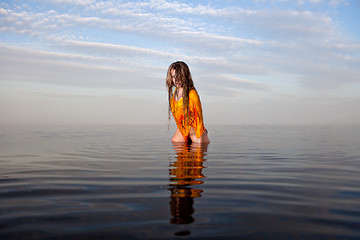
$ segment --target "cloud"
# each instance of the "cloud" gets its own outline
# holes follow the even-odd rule
[[[158,72],[158,69],[151,69],[144,67],[140,72],[138,68],[134,68],[127,66],[121,66],[113,67],[104,65],[103,62],[109,61],[108,59],[99,57],[89,57],[84,55],[74,54],[61,54],[30,50],[26,48],[18,48],[1,45],[0,48],[1,55],[0,60],[0,79],[3,81],[14,81],[33,82],[51,84],[75,86],[101,88],[119,88],[123,89],[130,88],[138,88],[153,89],[159,87],[160,75],[154,73]],[[143,76],[147,76],[145,80]]]
[[[335,6],[346,4],[344,5],[348,4],[348,1],[346,0],[330,0],[329,2],[329,6],[330,5],[334,7],[337,7]]]
[[[3,81],[18,81],[81,87],[106,88],[131,89],[147,89],[164,90],[166,69],[169,64],[168,60],[172,55],[168,53],[153,50],[108,44],[67,41],[68,47],[83,50],[82,54],[72,54],[38,51],[22,47],[13,47],[2,44],[0,46],[0,51],[1,55],[0,60],[0,79]],[[201,69],[209,69],[208,60],[199,58],[192,60],[195,63],[191,66],[200,73],[199,83],[204,82],[216,85],[222,82],[222,91],[217,94],[224,95],[228,94],[230,88],[238,88],[243,87],[261,91],[266,90],[266,87],[252,81],[238,78],[218,72],[214,72],[210,75],[211,71],[207,71],[203,73]],[[124,61],[125,55],[134,58],[137,54],[140,57],[153,59],[155,62],[157,58],[164,62],[162,66],[151,65],[148,60],[146,65],[134,64],[130,60]],[[112,58],[88,55],[89,53],[100,52],[108,51],[119,58]],[[204,91],[209,93],[213,91],[205,87]]]
[[[140,67],[149,75],[154,71],[161,71],[159,67],[166,68],[171,61],[180,59],[189,62],[196,72],[219,79],[212,82],[225,84],[224,88],[241,87],[230,79],[241,78],[245,75],[259,76],[265,80],[273,75],[290,73],[299,76],[291,81],[299,81],[303,86],[314,87],[329,83],[328,86],[338,87],[357,82],[356,76],[359,72],[355,67],[359,61],[358,54],[360,45],[339,37],[338,25],[330,16],[324,13],[305,11],[275,9],[246,9],[238,7],[228,7],[216,8],[209,5],[198,5],[160,0],[151,1],[124,2],[110,1],[78,1],[74,4],[83,6],[83,14],[77,14],[76,10],[60,12],[56,9],[48,9],[37,13],[35,8],[29,10],[14,8],[1,9],[0,31],[29,35],[42,41],[41,45],[46,47],[40,51],[42,57],[50,47],[49,57],[58,51],[55,60],[53,56],[49,61],[55,64],[63,58],[62,67],[71,68],[69,63],[76,62],[79,70],[88,63],[104,75],[105,73],[99,68],[108,68],[115,72],[119,71],[119,66],[134,70]],[[129,44],[109,43],[101,39],[91,39],[92,34],[115,36],[119,38],[130,36],[136,40]],[[67,0],[62,2],[64,10],[70,4]],[[262,89],[253,81],[253,89]],[[136,74],[125,73],[130,78],[135,78]],[[307,1],[312,4],[322,4],[321,2]],[[338,79],[339,75],[345,76],[345,80]],[[337,1],[338,5],[346,1]],[[35,59],[40,57],[35,53]]]
[[[109,55],[134,58],[139,57],[158,58],[165,59],[174,58],[175,54],[157,50],[153,49],[122,45],[114,44],[103,43],[93,42],[77,41],[73,40],[64,40],[54,39],[53,44],[55,46],[71,50],[75,52],[83,52],[87,54],[92,54],[109,56]]]
[[[319,5],[319,4],[328,5],[334,7],[338,6],[339,5],[347,4],[349,2],[346,0],[298,0],[296,1],[297,5],[306,5],[304,4]],[[294,1],[292,0],[253,0],[256,2],[260,2],[265,3],[263,2],[280,3],[290,3]]]
[[[253,27],[253,31],[268,35],[270,33],[276,39],[285,35],[299,37],[329,36],[333,34],[333,23],[329,17],[305,11],[301,12],[292,10],[245,10],[237,7],[216,9],[206,6],[193,7],[189,5],[176,3],[168,3],[164,1],[152,1],[147,4],[143,3],[124,3],[104,2],[100,1],[88,6],[84,11],[99,16],[83,16],[66,13],[57,13],[53,10],[42,13],[27,12],[23,11],[19,13],[9,10],[7,16],[3,18],[2,25],[20,31],[30,28],[34,32],[52,33],[74,27],[83,27],[87,29],[93,27],[117,31],[134,33],[152,37],[168,39],[175,41],[182,37],[181,42],[191,39],[197,39],[210,48],[214,47],[213,42],[219,42],[219,45],[237,47],[241,44],[253,44],[258,45],[264,43],[258,39],[252,39],[229,35],[231,30],[233,35],[239,28],[249,29]],[[235,32],[224,24],[208,24],[208,19],[201,19],[201,15],[208,17],[214,21],[218,19],[225,20],[234,25]],[[178,11],[185,8],[187,14],[191,15],[191,18],[172,15],[167,12],[168,8]],[[162,12],[150,12],[154,8]],[[198,12],[198,8],[204,9]]]
[[[357,91],[359,85],[360,45],[358,39],[353,39],[343,34],[337,12],[339,6],[346,7],[347,1],[331,1],[309,0],[298,1],[282,0],[242,1],[241,7],[237,1],[218,1],[216,5],[195,4],[189,1],[146,0],[142,1],[44,0],[32,0],[25,3],[17,1],[0,4],[0,85],[5,86],[14,86],[13,92],[3,95],[2,108],[10,111],[8,121],[27,118],[21,111],[36,105],[39,113],[33,121],[46,122],[50,118],[54,121],[62,116],[77,116],[66,121],[84,121],[82,114],[89,119],[94,117],[93,105],[102,116],[95,119],[100,122],[110,118],[113,123],[125,121],[130,123],[144,121],[142,114],[155,115],[154,122],[167,115],[165,76],[169,63],[179,60],[187,62],[190,68],[204,107],[214,123],[228,121],[233,124],[242,121],[246,123],[263,122],[295,122],[310,121],[320,122],[332,117],[333,121],[354,122],[359,119],[359,114],[354,110],[359,103]],[[158,108],[164,99],[164,114]],[[33,86],[31,90],[22,90],[23,86]],[[104,97],[109,90],[117,94]],[[120,113],[113,114],[118,107]],[[347,94],[355,97],[344,98]],[[11,105],[18,98],[17,104]],[[13,110],[6,105],[13,106]]]
[[[68,4],[73,5],[78,5],[85,6],[91,4],[92,4],[97,0],[36,0],[36,2],[45,3],[50,3],[58,5]]]

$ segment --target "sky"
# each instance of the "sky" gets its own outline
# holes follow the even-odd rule
[[[239,0],[181,1],[159,0],[122,1],[88,0],[14,0],[0,2],[0,125],[84,125],[101,124],[105,125],[128,124],[168,124],[168,106],[165,79],[168,66],[174,61],[183,60],[189,65],[195,85],[201,99],[205,125],[290,124],[360,124],[360,0]]]

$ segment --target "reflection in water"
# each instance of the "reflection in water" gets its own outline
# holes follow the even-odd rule
[[[193,204],[195,198],[201,197],[202,190],[198,188],[192,187],[195,185],[200,185],[204,183],[202,179],[206,177],[202,174],[203,167],[204,169],[203,163],[206,159],[205,158],[208,144],[197,144],[179,143],[174,145],[176,155],[175,159],[170,164],[170,183],[171,199],[170,203],[171,209],[171,213],[173,217],[170,221],[173,224],[189,224],[195,221],[192,215],[194,212]]]

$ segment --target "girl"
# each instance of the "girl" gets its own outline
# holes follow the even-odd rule
[[[206,143],[210,142],[207,131],[204,126],[203,119],[202,108],[199,96],[194,86],[194,85],[189,68],[186,63],[179,61],[171,64],[168,69],[167,74],[166,82],[168,89],[169,111],[169,121],[171,116],[170,111],[171,111],[176,123],[177,128],[171,142],[185,142]],[[172,90],[175,85],[175,91]]]

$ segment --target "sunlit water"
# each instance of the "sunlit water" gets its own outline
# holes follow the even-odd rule
[[[167,131],[167,127],[141,127],[117,126],[113,127],[33,127],[1,128],[0,136],[0,239],[201,239],[360,239],[360,127],[308,126],[280,126],[208,126],[211,145],[174,145],[169,141],[174,130]]]

